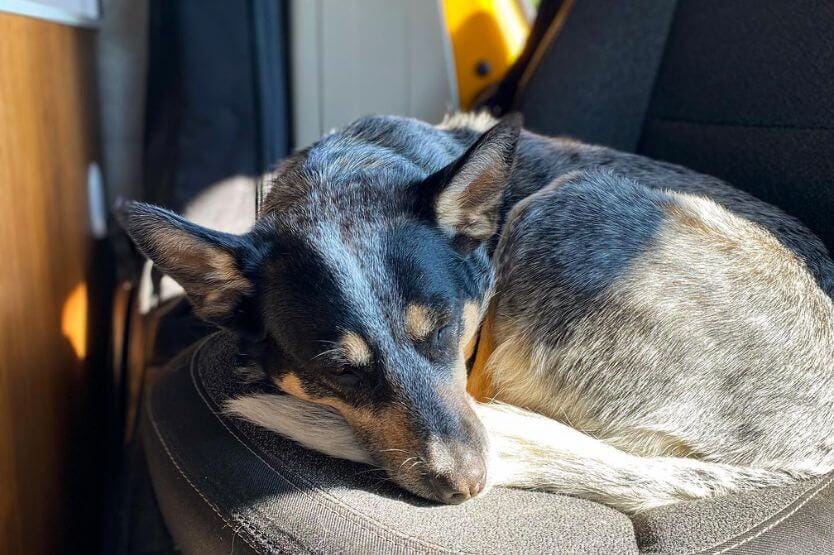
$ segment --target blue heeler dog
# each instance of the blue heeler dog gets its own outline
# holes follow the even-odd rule
[[[521,130],[520,119],[462,115],[435,126],[400,117],[367,117],[327,136],[281,163],[253,230],[240,237],[200,228],[163,209],[133,202],[124,208],[125,226],[141,250],[183,286],[198,315],[237,334],[252,365],[286,394],[260,394],[231,401],[227,410],[330,455],[379,465],[396,482],[417,495],[449,503],[462,502],[496,485],[541,489],[588,498],[631,512],[678,501],[785,483],[834,471],[834,264],[821,241],[797,220],[715,178],[671,164],[565,139],[548,138]],[[488,350],[475,376],[478,402],[467,393],[468,365],[479,330]]]

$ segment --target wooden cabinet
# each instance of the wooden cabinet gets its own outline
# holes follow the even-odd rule
[[[89,306],[92,295],[88,278],[92,262],[86,191],[88,166],[96,157],[95,91],[92,31],[0,12],[0,275],[0,553],[26,553],[63,552],[88,543],[95,529],[74,528],[90,510],[82,506],[92,485],[88,479],[106,450],[104,444],[94,453],[97,439],[90,436],[90,395],[91,376],[103,370],[90,368]]]

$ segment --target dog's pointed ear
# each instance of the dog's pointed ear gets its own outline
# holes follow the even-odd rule
[[[514,113],[506,116],[484,134],[459,158],[422,184],[418,202],[418,210],[432,218],[440,228],[458,244],[468,248],[476,246],[493,236],[497,230],[498,215],[504,191],[513,167],[518,140],[522,124],[521,114]]]
[[[244,272],[247,262],[254,257],[254,250],[247,237],[214,231],[194,224],[167,210],[147,204],[135,202],[126,202],[117,208],[117,216],[122,226],[138,247],[160,270],[174,279],[183,287],[198,316],[208,321],[224,327],[237,327],[242,316],[244,300],[253,293],[254,285]]]

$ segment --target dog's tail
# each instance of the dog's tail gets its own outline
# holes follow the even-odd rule
[[[788,484],[801,477],[784,471],[737,466],[676,457],[641,457],[632,455],[549,418],[504,404],[492,403],[477,404],[477,411],[487,430],[493,455],[489,470],[489,485],[541,490],[575,496],[596,501],[630,514],[675,502],[731,493],[762,487]],[[356,441],[350,427],[339,414],[329,408],[305,402],[289,396],[260,394],[227,401],[227,412],[288,437],[309,448],[339,458],[372,464],[372,459]]]

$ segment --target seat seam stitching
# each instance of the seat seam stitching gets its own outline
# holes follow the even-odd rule
[[[394,539],[385,537],[368,525],[372,523],[378,526],[395,537],[413,542],[424,548],[429,548],[449,553],[462,553],[473,555],[475,553],[462,550],[451,550],[440,545],[409,535],[400,533],[377,520],[357,512],[353,509],[315,485],[298,476],[293,476],[308,487],[318,492],[353,518],[353,522],[380,539],[397,547],[407,547],[398,544]],[[262,462],[271,470],[287,482],[297,491],[318,505],[326,509],[338,517],[344,517],[345,515],[312,496],[291,479],[268,462],[250,446],[243,442],[214,409],[201,390],[197,382],[194,370],[196,357],[210,337],[196,348],[191,358],[189,372],[193,384],[203,402],[213,415],[238,443],[244,447]],[[268,515],[260,511],[258,512],[273,523],[279,524]]]
[[[181,467],[172,453],[158,426],[151,403],[148,403],[147,409],[149,418],[155,433],[166,454],[180,475],[189,485],[203,500],[221,520],[225,525],[235,531],[232,523],[227,520],[222,513],[190,479]],[[241,539],[250,547],[257,552],[259,549],[251,543],[249,539],[241,535]],[[244,522],[241,523],[254,528],[254,524],[241,515],[237,517]],[[268,547],[275,547],[272,542],[265,540]]]
[[[832,476],[815,487],[805,491],[802,495],[808,495],[800,503],[787,513],[781,516],[763,528],[748,536],[740,539],[733,544],[719,550],[711,552],[714,555],[719,555],[725,553],[730,550],[745,544],[759,537],[780,524],[792,516],[834,482],[834,476]],[[746,534],[750,533],[749,529]],[[701,551],[703,553],[709,551]]]
[[[549,23],[521,73],[517,82],[510,101],[510,106],[514,109],[518,109],[521,99],[528,86],[533,74],[562,32],[565,23],[573,8],[575,0],[562,0],[561,4]]]

